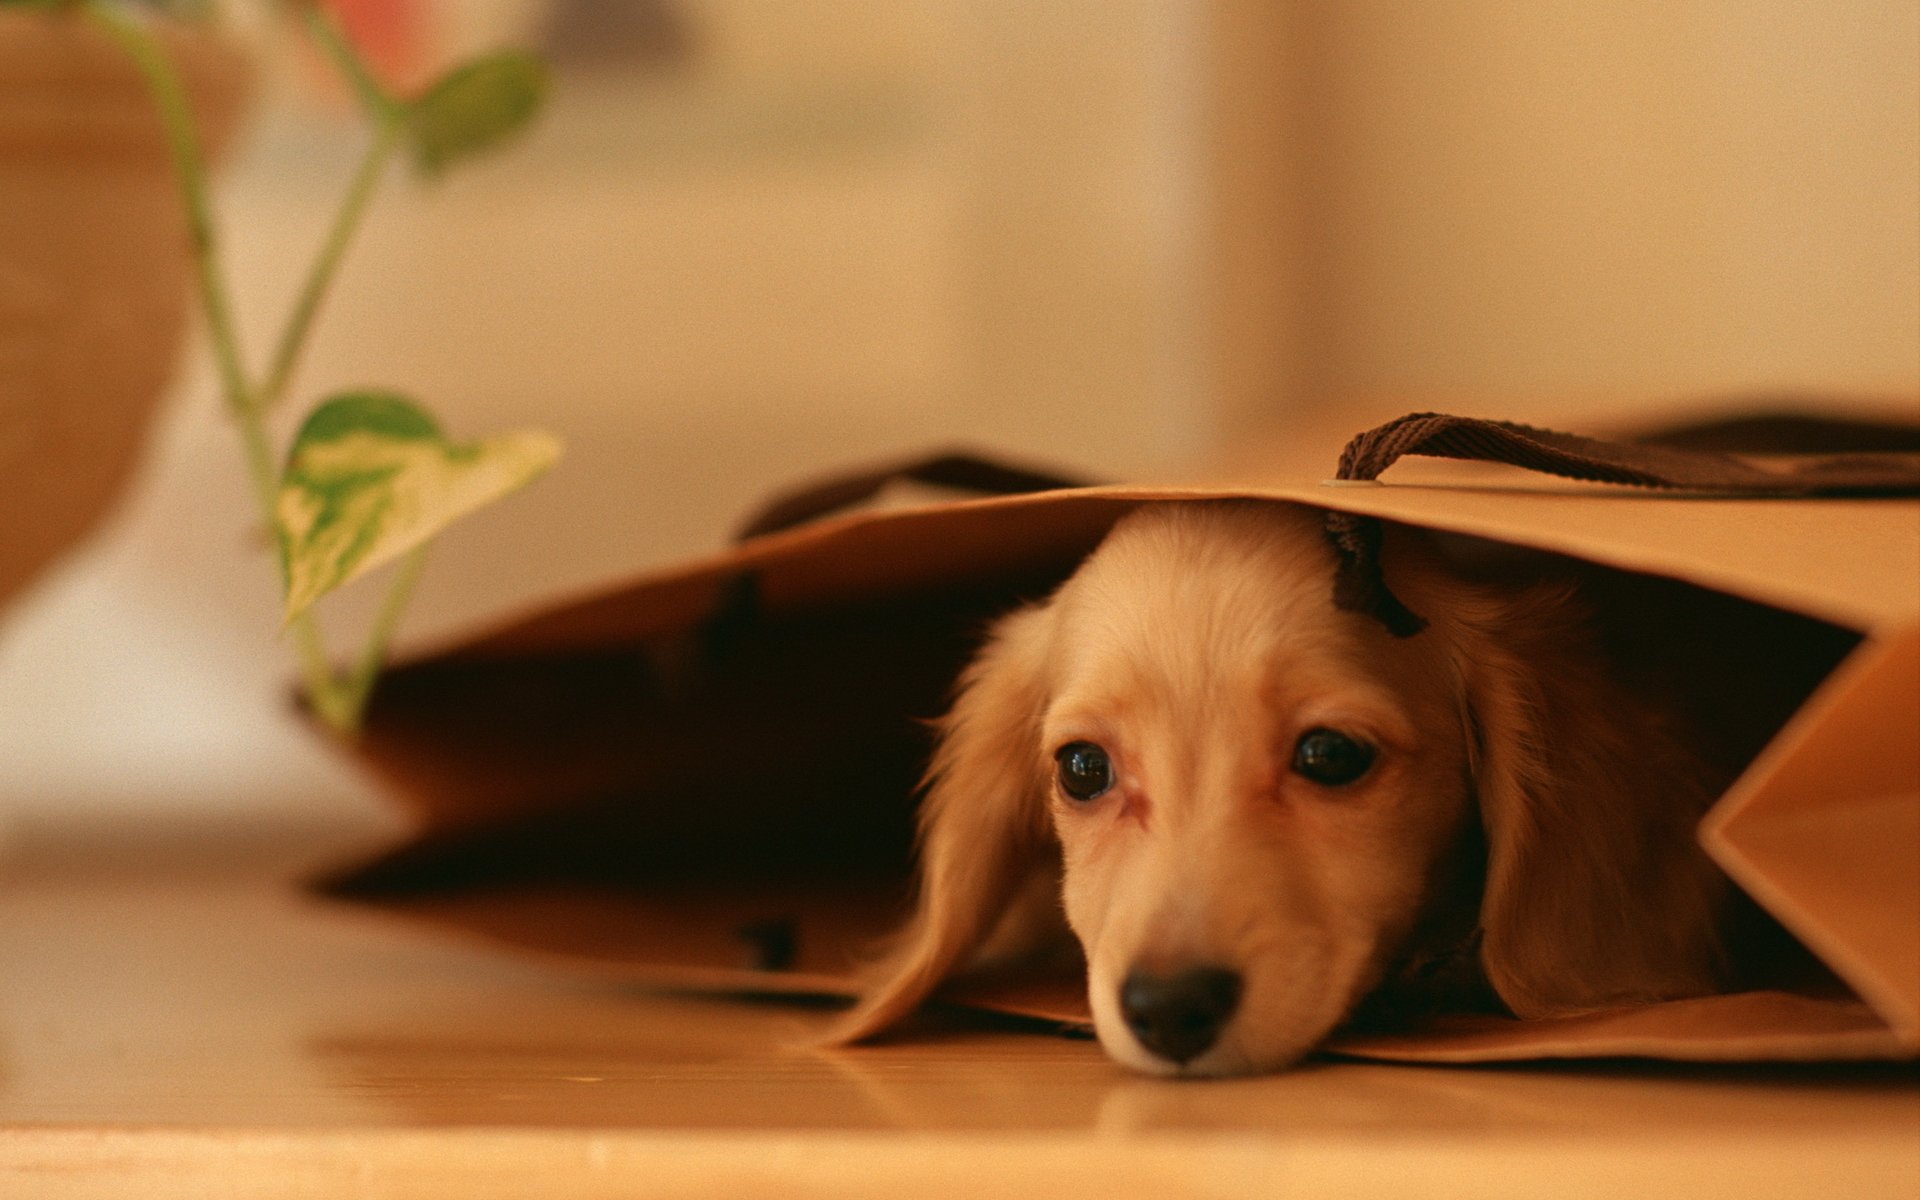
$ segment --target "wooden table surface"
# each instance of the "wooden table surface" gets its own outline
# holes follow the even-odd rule
[[[1440,1069],[1322,1062],[1279,1077],[1198,1084],[1141,1079],[1110,1064],[1094,1044],[1017,1030],[951,1026],[909,1043],[839,1051],[808,1044],[827,1014],[798,1004],[635,993],[573,979],[379,915],[305,899],[289,881],[350,845],[355,830],[130,830],[105,835],[26,831],[0,860],[0,1197],[436,1197],[1200,1195],[1639,1196],[1920,1197],[1920,1079],[1911,1068],[1701,1069],[1625,1064],[1575,1068]]]

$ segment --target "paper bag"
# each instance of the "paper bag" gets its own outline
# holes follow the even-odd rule
[[[1897,1059],[1920,1056],[1920,500],[1920,458],[1881,455],[1785,464],[1642,446],[1621,448],[1509,425],[1423,416],[1382,428],[1343,465],[1344,480],[1258,479],[1211,486],[1071,486],[1046,474],[955,456],[847,476],[774,501],[731,549],[542,607],[397,663],[380,682],[354,755],[389,785],[418,828],[408,843],[323,881],[332,894],[391,907],[610,980],[760,993],[853,994],[857,965],[908,910],[916,786],[952,682],[989,619],[1061,582],[1118,517],[1140,504],[1240,497],[1319,508],[1363,578],[1367,525],[1391,521],[1589,563],[1603,612],[1621,632],[1622,655],[1665,664],[1724,751],[1749,764],[1700,831],[1711,856],[1790,934],[1803,966],[1756,990],[1544,1021],[1441,1015],[1406,1031],[1340,1034],[1332,1052],[1413,1062],[1635,1056],[1688,1060]],[[1083,980],[1069,974],[959,986],[947,999],[1079,1027],[1087,1023]],[[861,505],[902,479],[1002,494],[890,508]],[[1550,478],[1506,466],[1399,463],[1403,454],[1493,459],[1600,483]]]

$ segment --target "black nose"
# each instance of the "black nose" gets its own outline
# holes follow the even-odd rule
[[[1164,977],[1137,970],[1127,977],[1120,988],[1120,1005],[1124,1018],[1141,1045],[1153,1054],[1178,1064],[1184,1064],[1211,1047],[1236,1008],[1241,990],[1241,978],[1236,972],[1216,967],[1195,967]]]

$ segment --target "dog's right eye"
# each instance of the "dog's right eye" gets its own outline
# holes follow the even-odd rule
[[[1304,733],[1296,744],[1292,764],[1295,773],[1323,786],[1337,787],[1357,780],[1369,770],[1376,756],[1373,748],[1365,743],[1333,729],[1317,728]]]
[[[1078,801],[1091,801],[1106,792],[1114,782],[1112,763],[1106,751],[1094,743],[1079,741],[1064,745],[1056,754],[1057,776],[1061,790],[1069,797]]]

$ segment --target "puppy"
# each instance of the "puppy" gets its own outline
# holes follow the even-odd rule
[[[916,914],[875,985],[838,1030],[844,1040],[873,1036],[906,1015],[950,976],[1010,944],[1060,910],[1084,952],[1090,1005],[1099,1042],[1120,1063],[1153,1074],[1223,1075],[1280,1069],[1299,1060],[1365,1007],[1469,1003],[1476,990],[1519,1017],[1541,1017],[1713,992],[1723,971],[1716,923],[1729,886],[1696,846],[1693,827],[1714,794],[1711,778],[1655,713],[1609,677],[1567,586],[1490,587],[1461,581],[1415,532],[1391,532],[1384,557],[1389,587],[1430,625],[1405,639],[1331,601],[1334,560],[1316,512],[1275,502],[1160,503],[1132,512],[1051,598],[1003,617],[964,676],[931,765],[921,816],[921,889]]]

